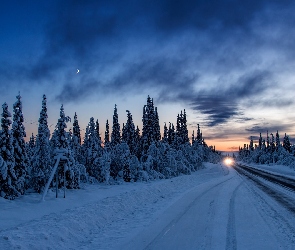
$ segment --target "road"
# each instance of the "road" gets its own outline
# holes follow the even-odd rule
[[[254,172],[238,164],[232,167],[218,166],[221,170],[219,176],[197,186],[191,190],[166,210],[149,226],[137,235],[124,246],[125,249],[295,249],[295,195],[291,181],[282,179],[278,181],[279,176],[263,176],[262,172]]]

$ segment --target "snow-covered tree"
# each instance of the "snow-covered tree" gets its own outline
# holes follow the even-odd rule
[[[8,110],[8,106],[6,102],[2,105],[3,111],[2,115],[1,124],[2,130],[0,136],[0,155],[4,161],[1,166],[1,172],[0,185],[1,191],[0,195],[7,199],[13,199],[21,194],[17,190],[14,185],[17,180],[17,177],[15,173],[14,167],[15,163],[14,154],[13,141],[13,137],[11,132],[9,128],[12,122],[10,121],[11,114]]]
[[[32,165],[33,155],[34,157],[35,151],[35,138],[33,132],[29,140],[30,141],[26,143],[26,149],[28,160],[28,165],[27,170],[29,178],[31,177]]]
[[[85,164],[86,169],[89,175],[96,178],[98,175],[99,170],[99,166],[96,164],[99,163],[95,160],[102,156],[102,150],[101,141],[98,135],[93,117],[91,117],[87,128],[86,131],[83,147],[84,147],[84,156],[86,161]]]
[[[38,134],[36,140],[34,154],[31,161],[32,165],[31,177],[30,186],[36,191],[40,193],[43,190],[50,175],[53,163],[51,159],[51,151],[49,139],[50,133],[48,126],[47,119],[48,118],[47,111],[47,100],[45,95],[43,95],[42,106],[40,113],[38,130]]]
[[[81,148],[81,133],[79,124],[76,112],[75,111],[73,126],[73,131],[71,139],[71,147],[74,159],[75,159],[75,161],[81,164],[83,163],[82,157],[83,159]]]
[[[126,142],[129,148],[131,154],[136,154],[135,150],[136,148],[135,130],[135,126],[133,122],[132,116],[129,110],[126,110],[127,114],[127,120],[126,124],[122,130],[122,141]]]
[[[106,127],[104,140],[104,144],[105,148],[109,143],[110,141],[109,128],[109,124],[107,119],[106,123]]]
[[[155,142],[160,140],[161,138],[160,131],[159,118],[157,110],[158,109],[154,107],[153,99],[151,99],[149,95],[147,99],[147,103],[143,108],[143,113],[142,120],[143,124],[141,140],[142,140],[142,150],[145,154],[152,142]]]
[[[289,138],[290,137],[286,135],[286,132],[284,138],[283,143],[283,147],[284,147],[286,151],[291,152],[291,144]]]
[[[130,166],[129,159],[130,161],[130,151],[128,146],[127,143],[123,142],[122,143],[115,145],[111,148],[111,155],[110,174],[110,178],[111,176],[114,181],[119,181],[119,182],[124,180],[127,181],[129,180]]]
[[[13,107],[14,114],[13,115],[12,133],[13,135],[13,142],[14,152],[15,164],[14,168],[15,174],[17,179],[14,185],[18,192],[23,195],[25,193],[27,172],[28,158],[26,153],[26,149],[24,137],[26,137],[26,135],[25,128],[23,124],[24,120],[22,110],[22,105],[21,98],[20,94],[16,96],[17,100],[14,104]]]
[[[275,141],[276,145],[275,144],[277,151],[280,146],[280,139],[278,131],[276,133],[276,143]]]
[[[115,103],[113,118],[113,124],[111,136],[111,145],[113,146],[119,144],[121,142],[120,129],[120,125],[118,121],[118,117],[117,106]]]

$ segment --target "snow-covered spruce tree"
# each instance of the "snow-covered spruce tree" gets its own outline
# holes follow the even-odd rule
[[[143,168],[149,175],[152,179],[162,179],[166,177],[160,172],[163,172],[163,164],[162,166],[163,158],[164,158],[157,146],[157,144],[160,144],[160,142],[156,144],[156,142],[152,142],[152,143],[149,147],[145,161],[143,163]]]
[[[134,150],[135,154],[134,152],[135,156],[139,159],[138,160],[140,159],[142,154],[141,147],[141,139],[140,130],[138,126],[137,126],[135,130],[134,140],[135,142],[135,148]]]
[[[250,151],[254,151],[254,145],[253,147],[254,143],[251,135],[250,139],[249,148]]]
[[[4,193],[7,183],[6,185],[7,175],[7,166],[6,162],[3,159],[1,155],[0,156],[0,195],[1,197],[5,197],[5,193]]]
[[[291,144],[289,138],[290,137],[286,135],[286,132],[284,138],[283,143],[283,147],[284,147],[286,151],[291,152]]]
[[[111,136],[111,145],[113,146],[119,144],[120,144],[121,140],[120,131],[120,125],[118,121],[118,117],[117,106],[115,103],[113,118],[113,124]]]
[[[13,112],[14,110],[12,127],[13,141],[14,152],[15,164],[14,169],[17,179],[14,185],[18,192],[23,195],[24,194],[27,187],[26,183],[26,179],[28,179],[27,174],[28,157],[27,157],[24,137],[26,137],[26,135],[25,128],[23,124],[24,120],[22,110],[22,106],[21,97],[19,93],[16,97],[17,99],[13,106]]]
[[[261,134],[260,132],[258,147],[260,151],[262,148],[262,139],[263,141]]]
[[[45,95],[43,95],[42,106],[40,113],[38,130],[38,134],[36,138],[35,149],[34,155],[31,162],[32,163],[32,167],[30,185],[36,192],[41,193],[46,184],[51,172],[53,162],[51,160],[51,152],[49,139],[50,133],[48,126],[47,119],[48,118],[47,111],[47,100]]]
[[[97,177],[96,177],[99,182],[108,184],[110,179],[110,175],[111,157],[111,153],[105,147],[102,156],[98,158],[96,158],[95,163],[98,167],[99,165],[99,172]]]
[[[276,150],[278,150],[281,145],[280,144],[280,139],[278,131],[276,133],[276,140],[275,145],[276,143],[275,147],[276,145]]]
[[[152,142],[160,141],[161,137],[160,132],[159,119],[158,115],[157,108],[154,107],[153,100],[148,96],[147,100],[147,104],[143,106],[143,113],[142,120],[143,124],[141,140],[143,154],[146,154],[148,149]]]
[[[79,163],[76,159],[75,157],[77,157],[77,152],[80,153],[78,149],[74,147],[78,147],[80,146],[77,142],[77,138],[73,134],[70,129],[70,131],[66,133],[67,139],[69,146],[68,150],[67,151],[67,159],[68,157],[67,164],[67,169],[65,173],[66,181],[66,187],[69,189],[73,189],[80,188],[80,181],[86,182],[87,178],[86,169],[84,165]],[[75,138],[76,138],[76,144],[74,144],[74,142]],[[78,156],[82,157],[81,155]]]
[[[97,118],[95,125],[95,129],[97,138],[101,141],[101,139],[99,125],[98,119]]]
[[[179,113],[177,117],[176,135],[177,139],[176,142],[176,146],[182,144],[188,143],[189,142],[187,126],[187,121],[185,108],[183,113],[182,110],[179,116]]]
[[[169,145],[173,145],[171,144],[174,142],[175,138],[175,131],[174,124],[172,124],[169,122],[168,137],[168,141]]]
[[[271,138],[270,145],[271,152],[274,152],[276,147],[275,144],[274,136],[272,132],[271,134]]]
[[[29,142],[26,142],[26,149],[28,160],[27,172],[29,177],[30,178],[31,178],[32,168],[32,163],[33,157],[35,153],[35,138],[33,134],[33,132],[30,138]]]
[[[202,143],[203,139],[199,124],[197,124],[197,135],[195,140],[200,146]]]
[[[83,163],[82,157],[81,144],[81,133],[76,112],[75,111],[73,126],[73,132],[71,138],[71,147],[74,159],[75,159],[75,161],[81,164]]]
[[[267,131],[266,143],[266,147],[268,151],[269,150],[270,142],[269,138],[268,129]]]
[[[174,148],[178,150],[179,149],[181,144],[182,144],[182,136],[181,123],[181,119],[179,114],[177,115],[176,128],[174,140],[172,144]],[[181,115],[182,117],[182,113],[181,111]]]
[[[158,142],[159,141],[161,140],[160,126],[159,121],[159,117],[157,109],[157,107],[155,107],[154,114],[153,131],[154,129],[154,141]]]
[[[66,153],[67,159],[66,165],[61,164],[58,169],[59,181],[59,187],[61,187],[65,184],[67,188],[79,188],[81,178],[82,180],[86,179],[86,171],[84,165],[77,163],[76,162],[70,146],[72,140],[71,136],[71,132],[66,132],[65,130],[67,127],[66,123],[70,121],[70,117],[65,115],[63,105],[61,105],[60,112],[60,118],[59,118],[54,132],[51,140],[54,144],[55,148],[55,152],[58,150],[62,150]],[[65,180],[64,177],[64,170],[66,170],[65,173]]]
[[[135,137],[135,126],[133,122],[132,116],[129,110],[126,110],[127,114],[127,120],[126,124],[122,130],[122,141],[126,142],[129,147],[130,153],[134,155],[135,154],[136,154],[135,150],[136,146]]]
[[[129,181],[131,180],[130,173],[130,162],[129,162],[131,157],[129,148],[126,142],[123,141],[122,143],[118,144],[112,146],[110,151],[111,155],[110,174],[111,180],[110,179],[111,184],[114,180],[116,182]]]
[[[68,134],[65,129],[67,128],[67,127],[66,123],[70,121],[70,117],[69,117],[65,115],[63,105],[61,105],[60,112],[60,117],[55,128],[54,137],[55,137],[54,141],[55,145],[55,152],[58,150],[63,150],[68,153],[67,154],[68,160],[65,164],[67,165],[59,166],[58,170],[59,183],[58,187],[62,187],[66,181],[70,182],[72,182],[72,180],[67,180],[68,176],[73,176],[66,173],[66,180],[64,178],[64,169],[65,167],[66,171],[70,171],[70,165],[71,165],[75,164],[73,162],[74,160],[71,154],[71,151],[69,145],[69,138]],[[68,187],[67,183],[66,184]]]
[[[163,135],[162,142],[167,143],[168,143],[168,129],[166,125],[166,121],[164,124],[164,130]]]
[[[106,127],[104,141],[104,147],[110,146],[109,145],[110,140],[109,129],[109,124],[107,119],[106,123]]]
[[[102,156],[102,151],[101,141],[98,135],[93,117],[91,117],[86,132],[83,146],[84,148],[84,156],[86,161],[85,166],[88,174],[93,177],[98,178],[99,172],[100,171],[97,159]]]
[[[2,130],[0,136],[0,155],[4,161],[1,165],[0,192],[1,196],[7,199],[13,199],[21,194],[15,189],[14,183],[18,180],[14,170],[15,161],[14,156],[13,139],[12,134],[9,128],[12,122],[9,118],[11,117],[11,113],[8,111],[8,107],[7,103],[2,104],[3,111],[2,115],[1,124]]]

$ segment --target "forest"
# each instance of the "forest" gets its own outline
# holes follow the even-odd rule
[[[103,136],[100,132],[100,126],[98,120],[91,117],[85,131],[84,137],[82,137],[77,114],[75,113],[73,121],[66,115],[62,104],[60,110],[60,115],[52,135],[47,124],[47,98],[43,95],[38,127],[38,132],[36,136],[32,134],[28,142],[25,141],[26,134],[24,124],[21,97],[19,93],[13,106],[13,116],[9,111],[7,103],[2,104],[3,111],[1,120],[0,143],[0,196],[12,200],[25,194],[34,192],[42,193],[52,171],[58,152],[63,152],[66,159],[60,163],[56,172],[57,178],[50,183],[50,187],[56,187],[60,188],[64,186],[68,189],[78,189],[82,183],[102,183],[111,185],[127,182],[150,181],[157,179],[166,179],[184,174],[187,175],[202,168],[202,162],[220,162],[221,154],[212,146],[208,146],[203,138],[199,125],[196,132],[192,134],[190,142],[187,126],[186,111],[182,111],[177,116],[175,126],[173,123],[165,124],[161,135],[159,121],[159,115],[152,98],[148,96],[146,104],[143,108],[142,123],[142,131],[134,124],[131,112],[126,109],[127,117],[126,122],[122,124],[122,130],[118,118],[118,110],[115,104],[111,129],[107,119]],[[66,129],[69,122],[73,122],[72,131]]]

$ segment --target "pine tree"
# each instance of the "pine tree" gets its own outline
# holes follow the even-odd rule
[[[81,145],[81,132],[80,127],[78,121],[76,112],[75,111],[73,126],[73,137],[77,138],[76,141],[77,139],[77,143]]]
[[[111,138],[111,145],[113,146],[119,144],[120,144],[121,140],[120,131],[120,125],[118,121],[117,105],[115,103],[113,118],[113,124]]]
[[[7,103],[2,104],[3,111],[2,115],[1,124],[2,130],[0,136],[0,155],[3,159],[3,163],[1,164],[0,193],[1,196],[7,199],[13,199],[21,194],[14,188],[14,183],[18,180],[14,170],[15,161],[14,156],[13,139],[12,134],[9,128],[12,122],[9,118],[11,117],[11,113],[8,111],[8,107]]]
[[[139,160],[141,156],[142,151],[141,153],[141,147],[140,143],[141,141],[140,130],[138,126],[137,125],[134,136],[135,146],[135,157],[136,155]]]
[[[192,146],[194,144],[195,140],[194,130],[193,129],[192,138]]]
[[[95,129],[97,138],[101,141],[101,139],[99,125],[98,119],[97,118],[95,125]]]
[[[19,193],[23,195],[25,192],[25,184],[27,173],[28,158],[26,152],[25,142],[24,137],[26,137],[26,135],[25,128],[23,124],[24,120],[22,110],[22,105],[21,98],[20,94],[16,97],[17,99],[13,106],[14,111],[12,128],[13,136],[13,142],[14,152],[15,164],[14,168],[17,179],[15,185],[15,186]]]
[[[258,146],[261,151],[262,145],[262,137],[260,132],[259,142]]]
[[[249,150],[252,151],[254,150],[253,141],[252,137],[251,135],[249,146]]]
[[[81,146],[81,132],[76,112],[75,111],[73,126],[73,132],[71,138],[71,148],[73,152],[73,156],[75,160],[81,164],[83,163],[82,157]]]
[[[276,133],[276,148],[277,150],[280,146],[280,139],[278,131]]]
[[[156,142],[160,140],[161,138],[159,120],[158,112],[156,107],[154,107],[153,99],[151,99],[149,95],[147,99],[147,103],[143,108],[143,113],[142,120],[143,124],[142,133],[141,140],[142,138],[142,151],[147,154],[147,151],[152,142]]]
[[[270,144],[271,152],[274,152],[275,150],[275,142],[273,133],[269,134],[271,135],[271,139]]]
[[[197,135],[196,140],[199,145],[201,145],[203,140],[201,130],[200,132],[200,127],[198,123],[197,125]]]
[[[154,116],[154,132],[155,136],[154,137],[154,141],[160,141],[161,137],[160,128],[159,121],[159,117],[157,109],[157,107],[155,107]]]
[[[99,167],[96,163],[96,158],[97,160],[100,156],[101,158],[102,152],[101,141],[98,136],[95,124],[94,119],[95,118],[91,117],[89,122],[88,127],[86,130],[85,138],[83,146],[84,148],[85,154],[84,156],[86,160],[86,164],[85,165],[86,169],[90,176],[97,178],[99,174]]]
[[[60,117],[58,120],[56,127],[57,143],[56,148],[63,149],[68,149],[69,145],[67,138],[67,133],[65,130],[67,127],[66,123],[70,121],[71,120],[70,117],[66,116],[65,115],[63,105],[61,105],[60,112]]]
[[[188,143],[189,141],[188,132],[187,125],[187,121],[186,112],[184,108],[184,110],[182,122],[182,131],[183,143]]]
[[[136,147],[135,140],[135,126],[133,122],[132,116],[129,110],[126,110],[127,114],[127,120],[126,124],[123,128],[122,133],[122,141],[126,142],[129,148],[131,154],[135,154],[135,145]]]
[[[105,132],[104,145],[107,146],[108,145],[110,141],[109,130],[109,124],[107,119],[106,124],[106,128]]]
[[[175,135],[175,130],[174,125],[169,122],[168,137],[168,142],[171,146],[174,141]]]
[[[55,140],[55,151],[54,153],[55,155],[57,150],[62,150],[67,153],[67,162],[64,163],[60,162],[60,166],[57,171],[58,173],[58,178],[59,180],[58,187],[60,187],[64,186],[64,183],[67,187],[69,182],[72,182],[71,177],[72,176],[68,173],[71,171],[70,167],[75,164],[74,160],[71,154],[70,147],[70,142],[69,135],[66,131],[67,126],[66,123],[70,121],[71,121],[70,117],[65,115],[63,105],[61,105],[60,112],[60,117],[55,128],[55,134],[54,132]]]
[[[42,106],[40,113],[38,130],[38,134],[36,138],[35,149],[34,155],[32,158],[32,168],[30,186],[36,191],[40,193],[43,190],[50,175],[52,166],[51,157],[51,150],[49,141],[50,133],[48,126],[47,119],[48,118],[47,111],[47,103],[46,105],[47,100],[45,95],[43,95]]]
[[[291,152],[291,146],[289,138],[290,137],[286,135],[286,132],[284,138],[283,143],[283,147],[284,147],[286,151]]]
[[[26,143],[26,149],[28,160],[28,175],[31,176],[31,172],[32,162],[33,157],[35,153],[35,138],[33,132],[30,138],[29,142]]]
[[[268,133],[268,129],[267,131],[266,144],[266,148],[268,149],[270,145],[269,137]]]
[[[166,125],[166,121],[164,124],[164,131],[162,140],[164,143],[168,143],[168,129]]]

